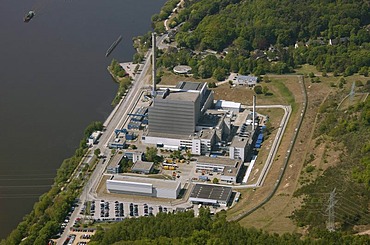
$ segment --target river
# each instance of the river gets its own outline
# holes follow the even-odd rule
[[[29,1],[11,0],[0,0],[0,183],[0,238],[5,238],[31,209],[39,196],[50,188],[57,169],[64,159],[72,155],[83,135],[84,128],[92,121],[98,120],[104,121],[112,109],[110,104],[115,94],[117,87],[108,74],[106,68],[113,58],[123,61],[130,61],[134,52],[132,45],[132,37],[151,31],[150,18],[154,13],[158,13],[166,0],[112,0],[108,1],[94,0],[58,0],[33,0]],[[104,54],[111,44],[121,34],[122,41],[107,59]],[[23,23],[23,17],[31,9],[36,10],[36,16],[28,23]]]

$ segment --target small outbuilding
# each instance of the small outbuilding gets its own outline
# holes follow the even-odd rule
[[[238,112],[236,113],[240,112],[241,108],[241,103],[234,102],[230,101],[221,100],[217,100],[215,104],[215,109],[221,110],[225,110],[229,111]]]
[[[251,87],[255,86],[258,82],[258,78],[254,76],[248,75],[246,76],[241,75],[237,76],[233,83],[236,85],[248,86]]]

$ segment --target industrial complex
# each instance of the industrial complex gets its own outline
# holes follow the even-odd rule
[[[227,207],[230,202],[232,190],[230,186],[241,185],[246,173],[245,161],[251,160],[257,139],[260,145],[261,141],[257,136],[261,129],[260,124],[262,115],[257,114],[253,105],[252,110],[241,108],[241,104],[230,101],[214,100],[213,93],[204,82],[179,82],[175,87],[155,90],[152,91],[149,99],[142,100],[127,121],[127,128],[117,129],[108,147],[120,150],[109,161],[106,173],[110,176],[105,183],[107,193],[141,196],[163,199],[184,199],[179,196],[181,189],[188,193],[186,202],[209,205],[217,207]],[[161,151],[166,158],[160,163],[156,164],[145,159],[145,150],[132,150],[127,147],[132,143],[138,148],[154,147]],[[167,158],[170,153],[175,151],[189,154],[193,156],[186,160]],[[131,163],[131,167],[122,172],[122,165],[124,161]],[[132,135],[129,139],[126,135]],[[133,123],[138,127],[133,127]]]
[[[262,135],[260,126],[263,116],[256,113],[256,101],[254,96],[252,110],[244,108],[240,103],[222,100],[214,100],[214,95],[205,82],[199,82],[179,81],[175,87],[157,88],[154,78],[150,93],[142,92],[135,106],[129,114],[125,126],[116,130],[108,145],[109,148],[119,150],[110,160],[105,173],[109,176],[105,184],[107,193],[111,193],[169,199],[179,199],[180,190],[184,190],[189,199],[183,201],[188,202],[227,206],[230,200],[232,190],[230,186],[245,184],[246,162],[252,160],[258,133]],[[146,147],[155,147],[163,153],[164,159],[160,164],[145,160],[145,151]],[[167,158],[174,151],[193,156],[186,160]],[[247,80],[251,83],[258,81],[251,77],[239,77],[237,81]],[[155,64],[152,68],[152,78],[156,77]],[[135,145],[136,150],[129,148],[130,145]],[[151,63],[156,64],[154,58]],[[155,34],[152,41],[155,43]],[[153,52],[152,58],[156,56]]]
[[[78,214],[87,216],[92,220],[100,222],[106,220],[121,220],[127,217],[155,215],[160,212],[167,212],[179,210],[194,209],[196,215],[200,206],[207,205],[215,212],[232,206],[239,198],[238,188],[254,188],[262,185],[272,163],[292,109],[287,106],[263,106],[259,108],[282,108],[285,112],[275,139],[269,143],[270,151],[265,164],[253,184],[248,180],[256,160],[259,148],[264,144],[267,116],[257,113],[256,97],[251,98],[254,104],[248,105],[226,100],[215,100],[214,93],[205,82],[180,81],[175,86],[157,87],[156,82],[155,51],[156,37],[153,33],[152,38],[152,86],[144,86],[141,74],[130,90],[104,124],[105,128],[101,131],[92,133],[87,142],[93,153],[96,148],[102,151],[96,158],[90,156],[87,162],[95,160],[94,171],[82,194],[83,205]],[[250,76],[238,76],[230,86],[243,85],[251,87],[258,83],[257,78]],[[150,68],[150,60],[148,56],[142,68],[143,75]],[[190,69],[181,66],[176,69],[175,73],[189,73]],[[100,199],[100,212],[95,211],[95,203]],[[109,205],[115,205],[115,210],[110,210]],[[144,208],[139,211],[139,206]],[[87,207],[91,208],[87,213]]]
[[[237,188],[255,188],[262,185],[270,168],[290,114],[291,108],[287,106],[256,106],[256,96],[252,97],[253,105],[244,105],[237,102],[225,100],[215,100],[214,93],[205,82],[180,81],[174,86],[156,87],[155,47],[152,52],[152,83],[149,87],[136,81],[115,112],[107,120],[102,131],[93,132],[87,142],[93,153],[97,148],[102,152],[95,158],[90,156],[87,162],[95,161],[95,169],[81,196],[83,205],[77,214],[95,222],[115,221],[130,217],[155,215],[161,212],[176,212],[182,210],[194,209],[195,215],[199,214],[199,208],[204,205],[210,208],[213,213],[229,208],[239,200],[240,194]],[[277,108],[284,109],[285,113],[276,134],[274,141],[269,140],[270,151],[264,165],[258,169],[254,169],[259,149],[264,145],[266,123],[268,116],[257,113],[256,108]],[[238,75],[230,86],[242,85],[248,89],[259,82],[255,77]],[[189,68],[179,66],[174,73],[189,73]],[[149,70],[150,60],[148,56],[142,72]],[[152,42],[156,44],[156,38],[154,34]],[[95,204],[100,200],[100,205]]]

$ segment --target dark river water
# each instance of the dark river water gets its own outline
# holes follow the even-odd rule
[[[29,1],[11,0],[0,0],[0,238],[6,237],[32,208],[39,196],[50,188],[57,169],[64,158],[71,156],[83,135],[84,128],[92,121],[97,120],[104,121],[112,109],[110,104],[115,94],[117,87],[105,69],[113,58],[123,61],[130,61],[134,52],[132,45],[132,37],[151,31],[150,18],[154,13],[158,13],[165,0],[33,0]],[[107,59],[104,54],[111,44],[122,34],[122,41],[112,53]],[[27,24],[22,22],[24,15],[31,9],[36,10],[36,16]]]

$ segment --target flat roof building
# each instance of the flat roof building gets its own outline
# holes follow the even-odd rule
[[[109,161],[107,168],[107,170],[106,170],[108,174],[112,174],[119,173],[120,169],[120,163],[124,156],[123,154],[116,153]]]
[[[199,157],[196,166],[196,171],[203,174],[216,173],[220,173],[216,176],[221,180],[219,181],[230,184],[235,184],[241,171],[240,172],[243,162],[239,160],[235,160],[224,157]]]
[[[249,75],[245,76],[244,75],[240,75],[236,77],[236,79],[233,83],[236,85],[248,85],[246,86],[252,87],[256,85],[258,81],[258,78],[254,76]]]
[[[135,163],[137,161],[142,161],[144,157],[144,153],[140,151],[134,150],[128,150],[124,151],[124,156],[126,157],[130,160]]]
[[[239,159],[243,161],[245,161],[247,157],[249,151],[253,142],[253,139],[254,131],[250,130],[249,132],[244,132],[241,134],[234,136],[234,137],[229,148],[229,153],[230,159]]]
[[[215,108],[220,110],[224,110],[236,112],[238,113],[241,109],[241,103],[238,103],[230,101],[221,100],[217,100],[215,104]]]
[[[232,188],[230,187],[218,186],[214,185],[202,184],[196,184],[193,188],[191,193],[189,199],[192,203],[196,204],[200,203],[205,204],[218,205],[223,206],[227,206],[227,205],[230,200],[232,192]]]
[[[92,145],[97,143],[102,133],[101,131],[95,131],[89,136],[87,144],[90,146],[92,146]]]
[[[136,177],[123,176],[113,175],[114,176],[106,181],[106,187],[108,192],[113,193],[133,195],[149,196],[152,197],[163,198],[176,199],[180,192],[181,188],[181,182],[177,181],[169,180],[164,180],[148,178]]]
[[[140,161],[136,161],[132,167],[131,171],[135,173],[137,173],[150,174],[153,170],[154,166],[154,162],[148,162]]]

